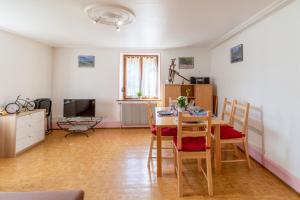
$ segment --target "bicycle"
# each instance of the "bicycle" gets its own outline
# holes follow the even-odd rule
[[[20,94],[15,101],[6,105],[5,107],[5,111],[9,114],[13,114],[18,113],[21,111],[31,111],[35,109],[35,104],[33,100],[32,102],[29,98],[23,99],[19,98],[22,96]]]

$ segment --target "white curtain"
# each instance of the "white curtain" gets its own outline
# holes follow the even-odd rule
[[[143,63],[142,80],[142,90],[143,96],[150,98],[157,97],[158,97],[158,63],[157,56],[145,56],[147,57],[143,57]]]
[[[141,77],[140,76],[141,72],[140,65],[140,57],[134,56],[129,56],[131,57],[126,57],[126,96],[129,97],[137,97],[137,93],[140,89],[140,81]]]

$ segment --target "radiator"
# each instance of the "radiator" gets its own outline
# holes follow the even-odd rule
[[[120,104],[121,108],[120,111],[121,125],[124,126],[148,126],[147,111],[147,105],[146,103],[136,102],[123,102],[121,103]],[[153,108],[156,104],[157,103],[153,103]]]

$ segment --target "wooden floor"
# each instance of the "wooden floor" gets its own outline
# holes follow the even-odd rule
[[[163,178],[156,179],[154,161],[150,172],[147,167],[147,157],[150,138],[148,130],[144,129],[100,129],[91,133],[89,139],[83,135],[70,136],[64,139],[64,132],[56,131],[47,137],[45,142],[22,154],[16,158],[0,160],[0,191],[44,191],[83,188],[87,200],[125,199],[132,200],[162,199],[166,200],[177,199],[177,180],[173,170],[173,161],[163,161]],[[223,168],[222,174],[213,176],[214,190],[214,198],[209,198],[207,194],[207,185],[202,175],[198,173],[195,161],[189,161],[184,164],[185,178],[184,183],[185,199],[226,199],[235,200],[240,199],[259,200],[300,199],[300,196],[265,169],[253,162],[254,168],[249,171],[245,163],[226,164]]]

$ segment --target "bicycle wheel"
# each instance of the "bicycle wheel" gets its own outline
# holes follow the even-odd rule
[[[26,106],[27,110],[31,111],[35,109],[35,105],[34,101],[29,101]]]
[[[14,114],[19,112],[20,108],[20,106],[18,104],[14,103],[10,103],[5,106],[5,111],[9,114]]]

